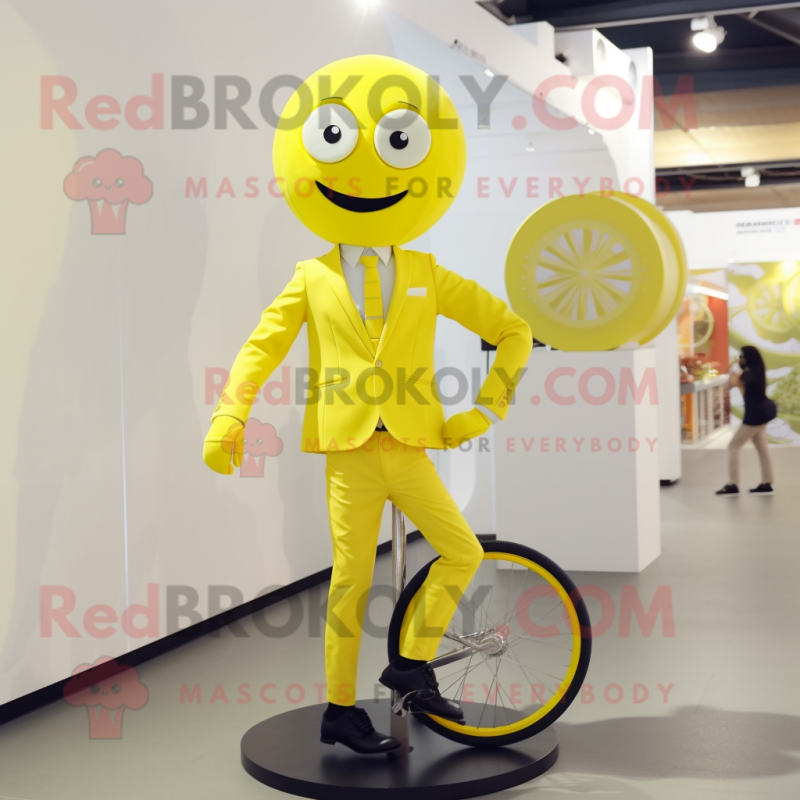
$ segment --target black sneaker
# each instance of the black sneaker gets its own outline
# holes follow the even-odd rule
[[[749,494],[770,495],[775,493],[773,488],[771,484],[767,483],[762,483],[757,487],[749,490]]]
[[[424,712],[460,723],[465,724],[463,712],[460,706],[457,702],[445,698],[440,694],[437,681],[432,667],[427,664],[417,668],[406,670],[400,669],[392,662],[383,672],[379,679],[380,683],[404,697],[408,696],[408,700],[418,709]]]
[[[737,485],[733,484],[726,484],[723,488],[715,492],[716,496],[733,497],[739,497],[739,490]]]
[[[400,747],[400,743],[392,737],[376,732],[365,709],[353,707],[333,721],[327,719],[323,713],[321,732],[321,743],[333,745],[338,742],[361,754],[385,753]]]

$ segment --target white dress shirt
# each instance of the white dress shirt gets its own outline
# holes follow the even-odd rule
[[[395,263],[392,246],[370,247],[344,244],[340,244],[339,249],[343,273],[349,290],[360,316],[364,320],[365,295],[364,290],[366,267],[359,262],[362,255],[373,256],[378,255],[378,260],[377,266],[380,279],[382,303],[384,322],[387,318],[395,281]],[[482,406],[478,406],[480,412],[484,414],[491,424],[499,420],[498,416],[492,411]]]
[[[380,281],[384,323],[387,318],[395,281],[395,262],[391,246],[373,248],[341,244],[340,252],[344,276],[357,309],[363,321],[365,299],[364,288],[366,267],[359,261],[362,255],[372,256],[377,255],[379,259],[377,265]]]

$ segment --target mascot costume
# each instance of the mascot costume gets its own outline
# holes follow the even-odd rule
[[[365,710],[355,707],[357,666],[366,594],[371,584],[383,506],[389,499],[411,520],[441,557],[432,567],[401,638],[401,654],[379,676],[382,684],[410,697],[418,710],[463,723],[461,706],[441,696],[429,663],[463,593],[483,558],[483,549],[437,474],[425,448],[446,449],[481,434],[506,415],[515,384],[532,351],[530,326],[484,288],[437,264],[435,256],[399,247],[426,232],[448,209],[461,185],[467,157],[462,124],[450,98],[427,73],[394,58],[370,55],[336,61],[311,76],[293,94],[282,113],[273,146],[274,172],[287,203],[301,222],[334,246],[327,254],[298,263],[292,277],[238,353],[212,419],[204,447],[204,462],[217,473],[230,474],[242,463],[245,425],[254,397],[306,325],[312,381],[302,428],[302,451],[325,453],[328,510],[334,551],[325,636],[325,657],[328,706],[322,717],[322,742],[343,744],[360,753],[390,752],[399,742],[375,731]],[[437,315],[449,317],[497,347],[496,358],[472,409],[445,420],[434,377],[434,344]]]

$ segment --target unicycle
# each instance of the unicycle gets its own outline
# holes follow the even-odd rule
[[[591,625],[584,601],[569,576],[551,560],[531,548],[509,542],[483,542],[484,557],[441,640],[436,657],[429,662],[434,669],[442,695],[464,704],[466,725],[412,710],[416,719],[440,735],[461,744],[479,747],[495,747],[513,744],[541,732],[562,715],[577,696],[587,672],[591,653]],[[398,597],[389,628],[388,645],[390,661],[399,655],[400,635],[404,624],[414,624],[409,609],[436,558],[415,573]],[[393,713],[398,715],[407,711],[394,702]]]

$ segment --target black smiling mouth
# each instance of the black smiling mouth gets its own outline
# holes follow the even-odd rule
[[[317,188],[324,196],[337,206],[349,211],[358,212],[369,212],[378,211],[392,206],[398,202],[407,194],[408,189],[392,196],[372,198],[353,196],[337,192],[315,180]]]

